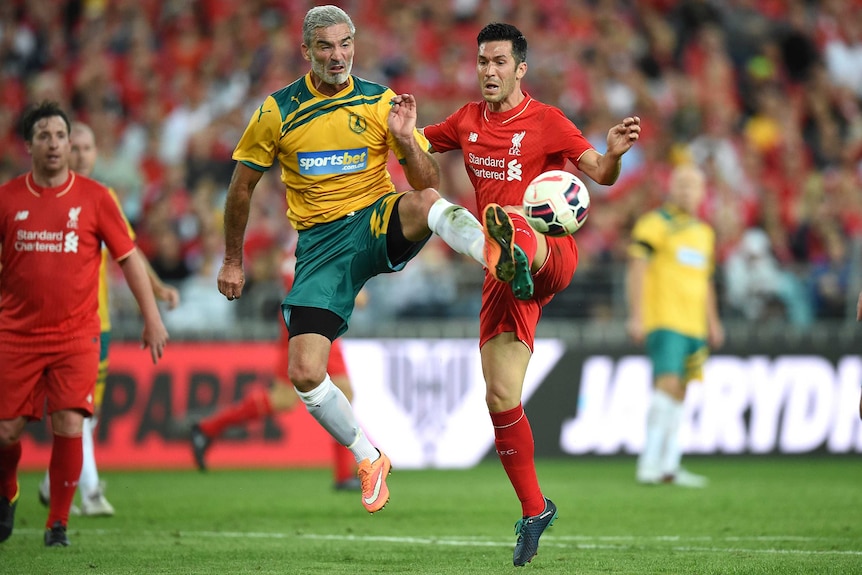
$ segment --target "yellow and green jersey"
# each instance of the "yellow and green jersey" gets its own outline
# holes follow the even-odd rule
[[[696,338],[705,338],[707,333],[707,299],[714,266],[715,235],[711,227],[699,219],[670,206],[665,206],[639,217],[632,232],[632,242],[629,247],[629,256],[649,259],[649,263],[644,281],[642,309],[645,330],[667,329]]]
[[[108,265],[110,257],[107,249],[103,244],[101,252],[101,262],[99,270],[98,303],[98,311],[102,332],[107,332],[111,330],[111,324],[109,304],[109,292]],[[130,238],[134,241],[136,239],[136,235],[132,227],[121,208],[120,212],[126,222]],[[120,203],[113,189],[109,187],[108,190],[111,196],[119,207]]]
[[[270,95],[253,114],[233,154],[233,159],[255,170],[265,171],[278,160],[281,167],[281,178],[286,188],[288,218],[297,230],[308,229],[316,224],[329,222],[370,205],[379,198],[395,189],[386,167],[390,150],[394,151],[399,160],[403,160],[387,124],[391,98],[396,94],[389,88],[351,76],[347,87],[333,96],[326,96],[313,88],[309,73],[286,87]],[[417,129],[414,135],[423,149],[429,149],[429,143]]]

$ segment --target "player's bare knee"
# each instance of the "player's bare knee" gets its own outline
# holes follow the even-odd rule
[[[302,392],[307,392],[316,388],[324,379],[326,375],[325,366],[321,367],[310,365],[304,365],[300,363],[299,365],[291,364],[288,371],[288,375],[290,380],[296,389]]]
[[[656,389],[658,389],[669,395],[677,401],[683,401],[685,397],[685,386],[680,377],[676,375],[665,374],[657,377],[655,384]]]
[[[490,412],[494,413],[511,410],[517,407],[520,402],[520,398],[519,394],[510,393],[505,386],[496,385],[489,383],[487,387],[485,399],[486,399],[486,404]]]
[[[23,418],[17,418],[13,419],[0,421],[0,448],[6,448],[18,442],[25,427],[27,421]]]
[[[418,241],[428,236],[432,232],[428,226],[428,214],[433,204],[441,197],[438,191],[432,187],[419,190],[414,190],[404,194],[398,205],[399,215],[403,235],[411,241]]]
[[[67,437],[76,437],[81,435],[83,431],[83,426],[84,414],[77,410],[60,410],[51,414],[51,423],[54,434]]]
[[[295,405],[298,399],[293,385],[288,381],[280,379],[275,382],[270,392],[270,400],[273,410],[277,412],[287,411]]]

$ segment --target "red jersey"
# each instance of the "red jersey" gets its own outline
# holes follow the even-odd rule
[[[0,347],[7,349],[31,349],[36,344],[40,351],[49,352],[74,349],[90,338],[99,336],[98,294],[102,242],[116,261],[130,255],[135,248],[119,206],[103,184],[70,171],[69,179],[59,187],[44,188],[35,184],[31,173],[20,176],[0,187],[0,264]]]
[[[565,168],[567,159],[577,165],[583,153],[593,147],[580,131],[559,109],[532,99],[526,92],[524,101],[513,110],[496,113],[489,111],[485,101],[468,103],[441,123],[425,127],[423,132],[437,153],[458,149],[462,150],[466,170],[475,189],[479,213],[491,202],[503,205],[521,205],[526,185],[534,178],[545,171]]]
[[[476,192],[476,199],[480,215],[488,203],[521,206],[526,185],[534,178],[547,170],[564,169],[569,159],[577,166],[582,154],[593,148],[580,131],[559,109],[534,100],[526,92],[524,101],[513,110],[496,113],[489,111],[486,101],[469,103],[440,123],[425,128],[423,132],[437,153],[461,148],[466,169]],[[533,275],[535,289],[533,299],[517,300],[508,285],[496,280],[486,272],[480,314],[480,347],[500,333],[511,332],[532,351],[536,329],[543,307],[560,291],[569,285],[578,262],[577,247],[572,236],[548,239],[549,256],[542,268]]]

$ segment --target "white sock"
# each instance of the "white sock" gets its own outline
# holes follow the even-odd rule
[[[671,405],[666,408],[665,421],[665,436],[666,434],[665,446],[661,461],[661,469],[663,474],[674,474],[679,470],[682,455],[679,438],[679,432],[681,425],[684,412],[684,403],[668,396]]]
[[[454,204],[443,198],[439,198],[432,206],[428,214],[428,226],[435,233],[456,252],[472,257],[477,262],[484,267],[486,266],[484,254],[484,234],[482,225],[466,208]]]
[[[367,458],[373,462],[379,458],[379,452],[370,442],[360,428],[354,414],[352,407],[344,394],[338,387],[334,385],[328,373],[324,380],[314,389],[308,392],[302,392],[297,389],[297,394],[306,406],[308,411],[336,441],[345,446],[353,453],[357,463]]]
[[[639,477],[649,478],[653,477],[657,478],[661,475],[663,458],[667,441],[667,433],[668,427],[667,422],[673,408],[673,404],[677,403],[670,395],[663,391],[655,389],[652,394],[647,419],[645,442],[644,447],[638,459],[637,468]]]
[[[49,472],[50,471],[46,470],[45,475],[40,485],[40,491],[44,492],[48,496],[50,496],[50,481]]]
[[[92,493],[98,489],[99,483],[99,477],[95,459],[94,446],[94,438],[95,428],[97,421],[95,417],[84,418],[82,433],[82,448],[83,456],[81,473],[78,486],[79,493],[84,497]]]

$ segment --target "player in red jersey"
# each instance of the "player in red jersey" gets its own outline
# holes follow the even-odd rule
[[[274,379],[271,388],[255,387],[242,399],[217,411],[192,426],[191,443],[194,459],[200,471],[206,470],[206,454],[213,442],[229,427],[256,420],[293,409],[298,401],[298,396],[288,377],[289,335],[285,325],[281,322],[282,327],[277,358],[274,368]],[[356,491],[360,489],[360,483],[356,473],[356,462],[351,452],[337,441],[333,441],[333,459],[334,489]],[[348,401],[352,401],[352,389],[340,339],[332,342],[326,370],[334,385],[342,391]],[[289,269],[283,275],[285,293],[289,291],[293,281],[293,267],[288,260],[285,264]],[[359,300],[364,298],[364,292],[360,292]]]
[[[535,233],[520,212],[526,184],[545,170],[564,169],[568,160],[595,181],[606,186],[615,182],[621,170],[621,158],[639,138],[640,119],[632,115],[608,130],[606,154],[597,152],[572,122],[558,109],[535,100],[520,87],[527,70],[527,41],[517,27],[496,22],[483,28],[478,35],[477,73],[483,100],[465,105],[441,123],[423,129],[435,152],[461,149],[485,227],[485,263],[487,267],[480,314],[480,350],[486,386],[486,400],[495,433],[497,453],[522,505],[522,517],[515,526],[519,536],[513,553],[516,567],[531,561],[537,552],[539,536],[556,518],[557,508],[541,491],[535,469],[533,435],[521,402],[522,386],[533,347],[536,328],[543,307],[571,282],[579,257],[574,237],[554,238]]]
[[[50,504],[44,539],[45,546],[68,546],[66,529],[70,509],[81,471],[83,419],[93,413],[93,397],[100,355],[100,321],[98,313],[98,281],[103,242],[120,266],[143,315],[142,347],[148,348],[154,364],[162,356],[168,337],[157,306],[143,260],[130,236],[118,205],[106,187],[69,169],[71,149],[68,117],[56,103],[46,102],[27,111],[19,124],[31,159],[32,170],[0,187],[0,337],[0,395],[0,543],[11,536],[19,493],[17,469],[21,456],[20,436],[28,420],[41,420],[46,401],[52,424],[53,440],[50,464]]]
[[[106,385],[109,368],[109,352],[111,337],[111,328],[109,270],[110,253],[103,245],[99,279],[99,313],[101,325],[100,362],[94,396],[94,414],[84,420],[82,437],[83,453],[82,470],[78,486],[81,502],[80,508],[72,505],[71,514],[108,517],[114,515],[114,509],[105,496],[105,482],[100,480],[95,455],[94,436]],[[71,147],[70,166],[77,174],[90,177],[98,157],[94,131],[85,123],[75,122],[71,126],[70,139]],[[159,300],[166,302],[169,310],[179,305],[180,295],[176,288],[163,282],[146,259],[142,258],[147,270],[154,296]],[[50,478],[48,470],[39,486],[38,498],[47,507],[50,503]],[[137,239],[132,226],[127,221],[127,228],[132,240]],[[113,190],[109,187],[109,191],[119,203]]]

